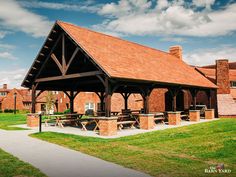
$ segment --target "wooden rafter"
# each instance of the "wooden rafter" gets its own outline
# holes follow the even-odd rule
[[[65,36],[63,33],[62,40],[62,74],[65,75],[66,62],[65,57]]]
[[[55,63],[56,63],[62,74],[64,73],[63,67],[53,52],[51,55],[51,57]]]
[[[49,54],[44,62],[41,67],[35,78],[37,79],[39,75],[40,75],[46,64],[49,59],[50,59],[51,55],[53,52],[55,48],[60,40],[62,36],[62,34],[61,34],[56,41],[51,50]]]
[[[65,74],[66,74],[72,62],[79,50],[79,49],[77,46],[71,57],[69,61],[66,66],[64,73]]]

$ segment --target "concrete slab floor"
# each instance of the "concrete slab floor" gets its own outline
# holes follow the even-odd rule
[[[160,130],[164,130],[166,129],[179,127],[202,123],[206,122],[220,120],[218,119],[200,119],[200,121],[199,122],[181,121],[181,124],[179,125],[173,125],[161,124],[157,124],[154,128],[154,129],[149,130],[145,130],[136,128],[132,129],[130,128],[119,130],[118,129],[117,135],[111,136],[100,136],[98,133],[98,131],[91,131],[93,130],[84,131],[80,128],[82,127],[76,127],[66,126],[63,128],[61,128],[57,126],[47,126],[47,127],[42,124],[42,131],[45,132],[55,132],[68,134],[72,134],[76,135],[92,137],[103,138],[108,138],[106,139],[113,138],[117,138],[122,137],[139,134],[142,133],[151,132]],[[17,125],[17,127],[26,128],[30,128],[25,124],[23,125]],[[32,130],[37,131],[38,131],[39,128],[37,127],[33,127]]]

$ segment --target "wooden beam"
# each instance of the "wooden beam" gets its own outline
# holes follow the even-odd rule
[[[49,54],[42,65],[40,69],[35,78],[39,78],[38,77],[41,73],[45,66],[48,60],[50,59],[51,55],[53,52],[55,48],[60,40],[62,36],[62,34],[61,34],[56,41],[51,50]]]
[[[65,36],[63,33],[62,40],[62,75],[65,75],[66,64],[65,57]]]
[[[65,75],[63,76],[64,75],[60,76],[56,76],[44,78],[40,78],[35,80],[37,82],[43,82],[54,81],[67,79],[78,78],[93,76],[95,76],[99,74],[103,74],[99,71],[92,71],[90,72],[86,72],[74,74]]]
[[[65,69],[64,73],[66,74],[72,62],[79,50],[78,46],[73,53]]]
[[[57,65],[63,75],[63,67],[53,52],[51,55],[51,57]]]

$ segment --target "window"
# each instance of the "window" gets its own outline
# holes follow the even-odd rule
[[[94,110],[94,103],[90,102],[88,103],[86,103],[85,106],[85,110],[86,112],[89,108],[90,109]]]
[[[232,87],[236,88],[236,81],[231,81],[231,87]]]
[[[0,96],[6,96],[6,92],[0,92]]]

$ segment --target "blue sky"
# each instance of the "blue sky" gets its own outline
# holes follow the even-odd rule
[[[116,36],[142,44],[166,51],[173,45],[181,45],[183,48],[184,61],[189,64],[199,65],[214,64],[216,59],[226,58],[232,61],[236,61],[236,0],[169,0],[123,0],[111,1],[101,0],[97,1],[93,0],[60,0],[56,1],[44,0],[0,0],[0,80],[0,84],[6,83],[13,87],[20,87],[21,82],[41,47],[55,20],[60,20],[72,23],[105,33]]]

